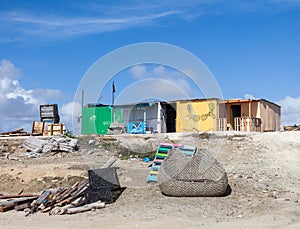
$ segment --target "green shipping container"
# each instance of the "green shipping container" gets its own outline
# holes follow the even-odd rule
[[[95,107],[97,106],[93,107],[84,107],[82,110],[82,134],[98,134],[103,135],[107,134],[108,129],[111,123],[112,117],[112,111],[111,107],[107,106],[103,106]],[[120,109],[114,109],[115,117],[116,115],[115,119],[118,123],[122,123],[122,113]]]

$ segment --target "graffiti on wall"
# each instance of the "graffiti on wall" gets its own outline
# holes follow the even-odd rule
[[[188,113],[186,117],[184,118],[187,120],[192,120],[196,122],[200,121],[200,115],[196,114],[193,114],[192,104],[191,106],[191,104],[187,104],[186,109],[187,109],[187,113]]]
[[[194,114],[193,112],[192,105],[188,103],[186,107],[188,115],[184,118],[187,120],[193,120],[195,122],[204,121],[209,117],[213,118],[214,120],[216,117],[216,115],[214,113],[215,108],[215,104],[214,103],[210,103],[208,104],[209,110],[209,112],[204,114],[198,115],[200,114]]]

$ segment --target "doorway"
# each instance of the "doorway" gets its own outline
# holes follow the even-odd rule
[[[235,131],[237,128],[235,122],[235,118],[240,117],[241,117],[241,105],[231,105],[231,125]]]
[[[166,128],[166,132],[169,133],[176,132],[176,103],[170,103],[172,104],[166,103],[162,104],[162,105],[165,115]]]

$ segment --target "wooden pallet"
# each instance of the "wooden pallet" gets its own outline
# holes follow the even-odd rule
[[[60,135],[65,133],[65,125],[62,123],[59,123],[55,124],[48,124],[47,129],[47,135],[50,136],[56,135]]]
[[[44,135],[45,131],[45,122],[39,122],[33,121],[32,126],[32,135],[35,136]]]

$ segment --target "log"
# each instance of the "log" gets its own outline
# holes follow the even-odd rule
[[[51,209],[49,213],[49,215],[60,215],[62,207],[55,207]]]
[[[52,207],[51,206],[57,201],[58,197],[62,194],[68,189],[64,188],[61,188],[63,189],[56,191],[58,192],[54,194],[53,198],[49,201],[47,202],[47,206],[51,207],[50,208],[50,211]]]
[[[76,192],[72,193],[72,195],[71,196],[75,198],[79,196],[87,189],[88,181],[86,181],[81,185],[79,186]]]
[[[82,195],[88,188],[87,184],[86,186],[85,186],[81,189],[77,191],[77,192],[71,195],[74,199]]]
[[[8,206],[0,206],[0,212],[4,212],[12,210],[14,207],[14,205],[10,205]]]
[[[73,192],[77,190],[77,186],[79,185],[79,182],[76,182],[71,188],[67,189],[60,195],[56,198],[56,201],[61,201],[65,199],[70,196]]]
[[[19,133],[23,131],[25,129],[22,128],[20,128],[18,129],[6,132],[0,132],[0,135],[7,135]]]
[[[40,195],[34,194],[7,194],[9,195],[4,195],[0,196],[0,199],[10,199],[14,198],[29,197],[37,197]]]
[[[75,198],[71,197],[69,197],[61,201],[54,204],[55,207],[64,205],[65,204],[70,202]]]
[[[67,213],[67,210],[70,208],[72,208],[80,206],[84,204],[85,200],[85,198],[84,197],[80,197],[78,198],[71,203],[62,207],[55,207],[48,213],[51,215],[61,215]]]
[[[23,198],[19,198],[14,200],[8,200],[4,202],[3,201],[0,205],[0,212],[3,212],[8,211],[14,209],[15,206],[20,205],[26,202],[30,202],[38,197],[21,197]]]
[[[48,206],[50,207],[46,207],[46,208],[41,210],[41,212],[45,213],[51,210],[52,208],[52,206]]]
[[[48,206],[56,207],[61,206],[72,201],[73,200],[84,192],[84,187],[85,187],[87,182],[85,181],[79,185],[79,182],[76,182],[71,188],[67,189],[63,192],[51,200],[51,201]]]
[[[26,203],[14,206],[14,209],[18,211],[24,210],[24,209],[32,207],[31,206],[31,202],[26,202]]]
[[[29,136],[29,133],[25,132],[18,132],[20,133],[9,134],[10,137],[19,136]]]
[[[74,207],[76,207],[80,206],[85,203],[85,197],[80,197],[78,198],[71,203]]]
[[[47,201],[47,198],[51,195],[51,191],[49,190],[44,190],[40,196],[39,195],[38,199],[32,202],[30,212],[27,214],[25,215],[28,216],[30,214],[35,212],[46,199]]]
[[[54,199],[53,197],[53,202],[55,200],[56,201],[60,201],[67,193],[68,191],[69,193],[69,189],[68,188],[64,188],[64,190],[63,190],[57,194],[56,194]]]
[[[97,202],[89,204],[79,207],[71,208],[67,209],[67,214],[73,214],[80,213],[88,211],[95,209],[105,208],[103,207],[105,207],[105,203],[100,201]]]

